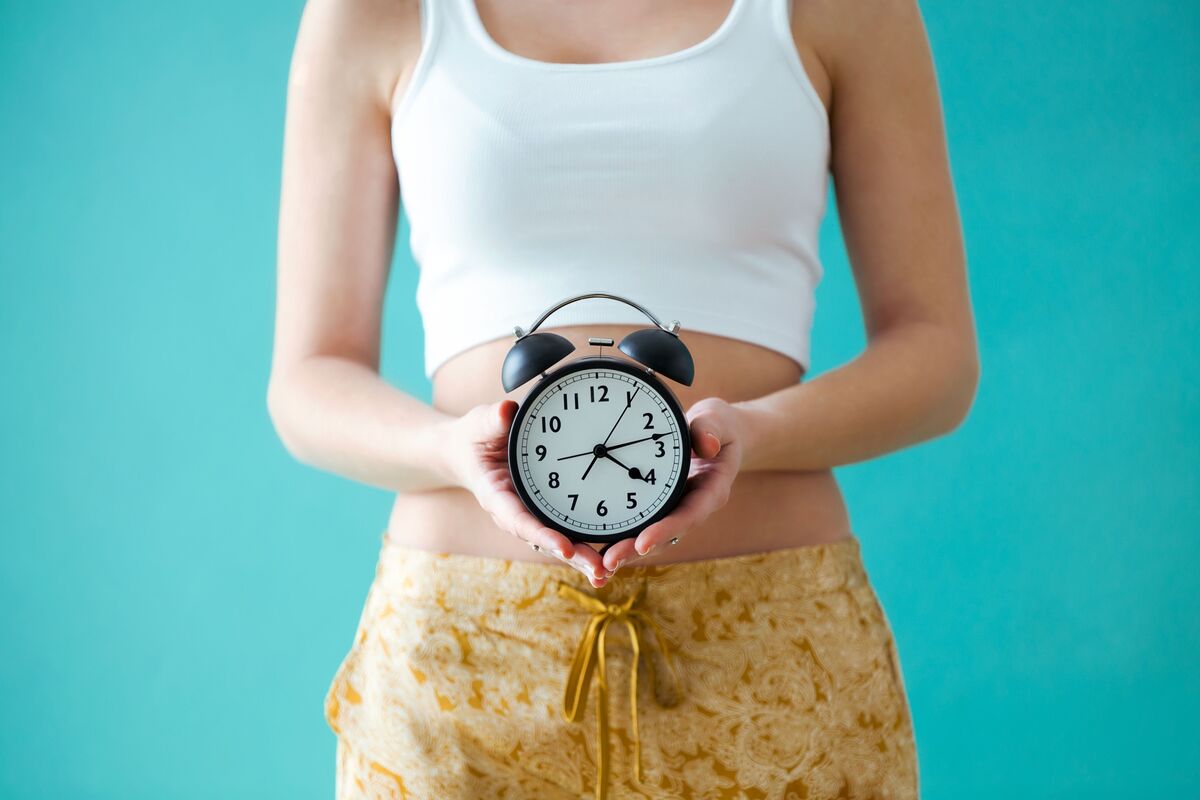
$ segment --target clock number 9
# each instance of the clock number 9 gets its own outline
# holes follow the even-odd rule
[[[543,461],[545,459],[547,452],[547,448],[543,445],[538,445],[535,449],[539,461]]]

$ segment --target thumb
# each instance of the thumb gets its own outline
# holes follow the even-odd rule
[[[512,423],[518,404],[510,399],[505,399],[491,405],[484,416],[483,429],[480,433],[482,439],[493,439],[506,436]]]
[[[719,428],[711,417],[701,416],[693,420],[689,426],[693,449],[699,456],[710,459],[716,457],[722,446],[722,437]]]

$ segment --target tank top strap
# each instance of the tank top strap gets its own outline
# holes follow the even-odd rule
[[[761,48],[773,36],[778,38],[781,33],[789,35],[791,7],[794,0],[732,0],[727,19],[714,35],[736,42],[738,48],[747,46]]]
[[[434,50],[438,48],[462,49],[466,52],[481,50],[479,32],[483,30],[476,9],[471,0],[418,0],[420,8],[422,45],[427,58],[431,58]]]
[[[734,0],[734,30],[730,31],[730,38],[736,39],[738,48],[748,47],[752,48],[777,47],[782,43],[793,52],[788,55],[794,54],[795,46],[791,31],[791,22],[792,6],[795,0]]]
[[[438,5],[438,12],[445,20],[445,24],[453,29],[460,36],[473,38],[475,21],[478,17],[478,11],[470,0],[425,0],[425,2]]]

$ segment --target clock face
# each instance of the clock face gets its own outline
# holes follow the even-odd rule
[[[509,461],[513,479],[527,507],[550,526],[578,540],[597,541],[627,538],[667,513],[681,495],[691,456],[685,418],[675,397],[645,371],[618,359],[596,357],[580,359],[554,372],[535,387],[519,411],[510,436]]]

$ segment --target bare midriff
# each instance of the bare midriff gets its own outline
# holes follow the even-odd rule
[[[728,503],[702,523],[681,535],[679,543],[637,560],[640,565],[705,559],[832,542],[851,537],[852,529],[840,488],[830,470],[811,471],[743,471],[734,482]],[[497,527],[472,494],[461,487],[398,494],[388,522],[388,539],[403,546],[466,555],[558,563],[557,559],[532,550],[526,542]],[[800,364],[781,353],[743,341],[684,329],[680,332],[695,361],[696,379],[690,388],[665,380],[685,411],[702,398],[719,397],[729,402],[749,400],[798,383],[804,378]],[[501,363],[514,340],[511,336],[483,343],[450,359],[437,370],[433,379],[433,406],[449,414],[461,415],[474,406],[508,397],[519,402],[535,384],[534,380],[506,395],[500,383]],[[588,337],[620,338],[640,326],[590,325],[539,329],[552,330],[570,339],[578,349],[567,358],[598,354],[598,348],[587,344]],[[625,358],[616,348],[603,348],[603,355]],[[602,544],[577,543],[599,549]]]

